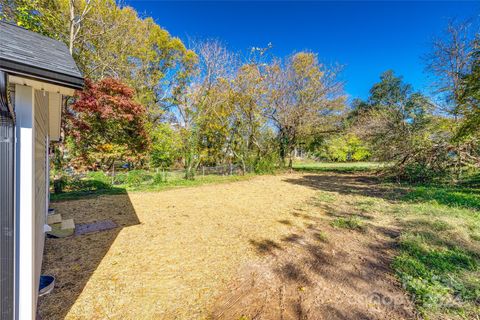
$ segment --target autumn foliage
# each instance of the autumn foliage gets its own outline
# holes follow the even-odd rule
[[[75,162],[82,165],[110,167],[115,160],[133,161],[141,159],[141,154],[148,148],[149,140],[145,128],[146,109],[134,100],[135,90],[115,78],[105,78],[97,82],[87,79],[85,83],[85,90],[76,92],[76,101],[72,104],[68,113],[68,128],[71,139],[71,148],[74,152]]]

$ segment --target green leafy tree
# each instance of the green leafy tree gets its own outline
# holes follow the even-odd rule
[[[174,129],[169,123],[163,123],[156,126],[154,129],[150,130],[151,147],[149,152],[150,154],[150,165],[156,168],[167,168],[173,165],[181,156],[181,138],[179,132]]]
[[[326,140],[319,154],[320,157],[326,159],[330,161],[338,161],[342,162],[349,161],[359,161],[366,160],[370,157],[371,153],[369,149],[364,142],[359,139],[355,134],[346,134],[331,138]]]
[[[480,126],[480,38],[476,40],[472,54],[473,61],[471,71],[462,77],[462,85],[459,91],[459,99],[461,107],[464,110],[465,116],[464,120],[459,129],[456,138],[459,139],[463,139],[469,137],[479,136]]]
[[[275,61],[269,68],[267,73],[266,96],[267,115],[278,130],[279,152],[282,162],[289,158],[288,167],[292,167],[293,152],[298,143],[313,134],[335,131],[340,115],[344,108],[345,98],[342,94],[342,84],[336,80],[336,72],[327,68],[319,63],[317,55],[305,52],[300,52],[288,58],[285,62]]]
[[[0,20],[4,20],[15,24],[29,30],[51,37],[59,39],[60,37],[59,33],[60,33],[59,27],[61,23],[61,15],[58,2],[55,0],[5,0],[0,3]]]
[[[370,98],[365,102],[357,104],[358,109],[354,110],[355,116],[353,123],[353,130],[361,139],[366,141],[370,144],[373,155],[380,160],[395,162],[392,173],[398,177],[414,180],[427,180],[439,175],[445,174],[452,162],[450,151],[453,147],[449,144],[450,132],[446,129],[450,123],[442,118],[433,114],[435,107],[429,99],[420,93],[414,92],[410,85],[403,82],[402,78],[397,76],[390,70],[381,75],[380,82],[374,85],[370,91]]]

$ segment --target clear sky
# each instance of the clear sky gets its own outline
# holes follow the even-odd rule
[[[132,6],[144,16],[152,16],[158,24],[187,43],[189,38],[201,39],[216,38],[226,43],[231,50],[247,52],[251,46],[264,47],[270,42],[274,45],[271,54],[281,57],[304,49],[318,53],[321,60],[330,63],[337,62],[345,66],[342,77],[346,84],[346,91],[352,97],[367,98],[369,89],[383,71],[390,69],[401,75],[418,90],[428,91],[428,80],[424,70],[423,55],[428,52],[430,40],[442,31],[450,18],[461,19],[478,17],[480,13],[480,1],[435,2],[431,1],[423,2],[365,2],[283,1],[279,2],[273,1],[258,2],[252,1],[223,1],[207,2],[126,0],[127,5]]]

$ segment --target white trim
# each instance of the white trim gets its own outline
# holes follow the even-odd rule
[[[34,234],[35,236],[34,197],[34,92],[32,87],[16,84],[15,90],[16,132],[17,141],[16,146],[16,230],[18,236],[17,241],[18,241],[16,251],[17,275],[18,286],[16,292],[18,311],[17,319],[22,320],[28,320],[35,319],[36,303],[36,294],[38,290],[34,275],[35,265]]]
[[[59,85],[56,85],[39,81],[16,76],[9,75],[8,79],[9,83],[19,84],[22,85],[29,86],[35,89],[40,90],[44,90],[50,92],[62,94],[68,96],[73,96],[75,91],[74,89],[63,87]]]
[[[61,125],[61,115],[62,95],[55,93],[49,93],[48,117],[48,133],[51,141],[60,141]]]

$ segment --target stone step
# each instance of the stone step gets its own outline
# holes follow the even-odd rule
[[[50,225],[60,223],[62,222],[62,218],[60,214],[54,214],[52,215],[48,215],[47,218],[47,224]]]
[[[58,238],[63,238],[68,237],[74,234],[75,230],[75,226],[74,221],[73,219],[65,219],[67,220],[62,220],[60,223],[56,223],[49,226],[53,229],[50,231],[46,233],[49,235]]]
[[[72,219],[61,220],[61,229],[64,230],[71,229],[75,229],[75,227],[74,220]]]

